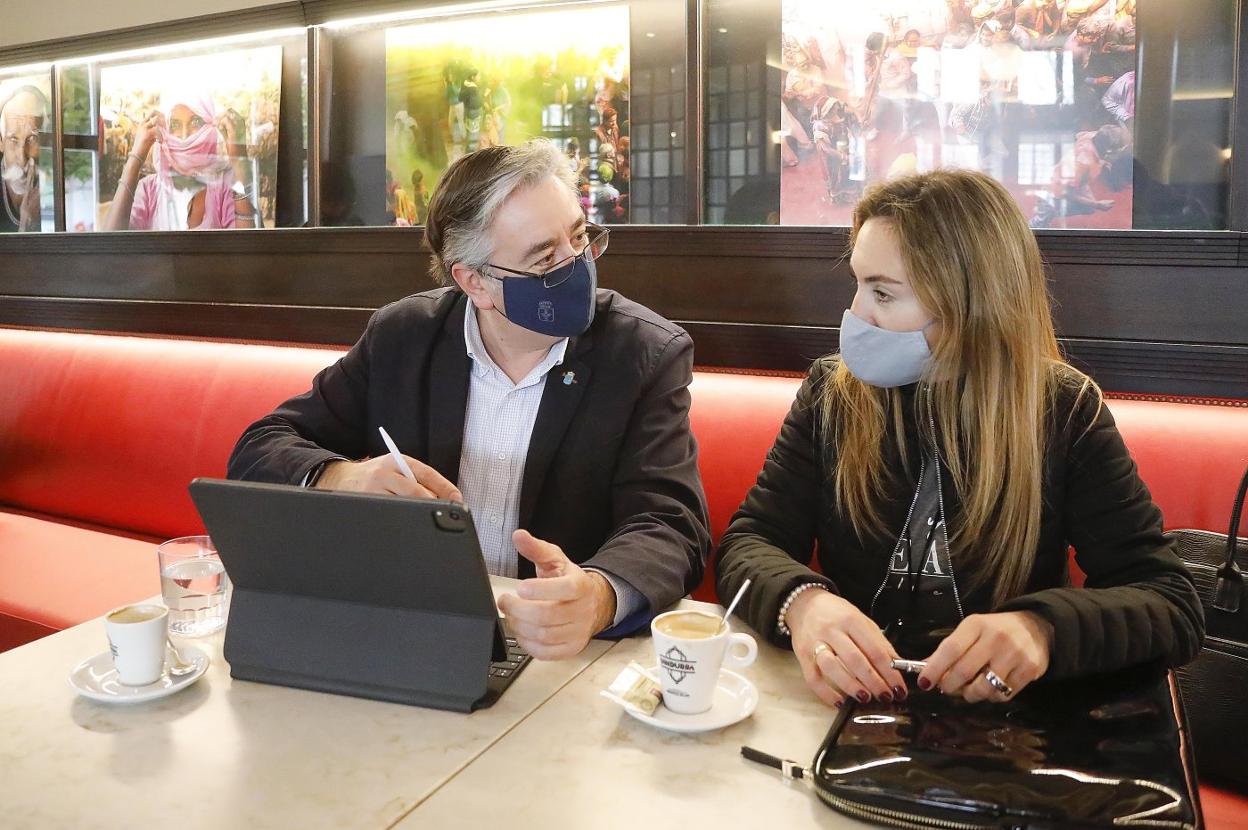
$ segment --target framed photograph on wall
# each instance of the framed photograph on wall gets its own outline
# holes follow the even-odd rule
[[[100,71],[100,113],[101,143],[97,229],[105,230],[176,230],[274,227],[275,222],[282,46],[268,46],[102,67]]]
[[[492,16],[475,16],[396,27],[386,30],[387,141],[386,146],[387,218],[392,225],[423,224],[429,194],[448,165],[462,155],[491,145],[514,144],[536,137],[547,137],[562,149],[579,178],[582,202],[592,222],[627,223],[630,174],[630,116],[629,8],[622,4]]]
[[[1134,0],[1037,0],[986,2],[967,0],[896,0],[866,4],[849,0],[783,0],[781,58],[784,75],[781,102],[781,220],[782,224],[848,225],[852,206],[869,183],[942,166],[968,167],[991,174],[1009,189],[1036,228],[1131,228],[1132,222],[1136,70],[1136,8]]]
[[[47,69],[36,72],[19,70],[8,74],[0,69],[0,203],[0,233],[27,232],[50,232],[54,230],[52,150],[51,139],[55,126],[51,103],[51,70]]]

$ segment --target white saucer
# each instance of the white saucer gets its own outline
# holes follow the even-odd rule
[[[690,715],[674,713],[661,703],[652,716],[633,706],[623,705],[623,709],[636,719],[661,729],[683,733],[694,733],[721,729],[736,723],[750,716],[758,704],[759,694],[756,686],[746,678],[730,670],[721,669],[713,703],[710,709],[702,713]],[[652,677],[657,675],[658,666],[652,666],[647,671]]]
[[[71,672],[68,678],[70,685],[80,694],[90,699],[107,703],[130,704],[161,698],[175,693],[197,681],[207,669],[210,661],[208,655],[195,646],[183,645],[178,649],[181,659],[194,665],[196,670],[181,676],[173,676],[166,670],[156,682],[141,686],[129,686],[120,684],[110,651],[103,652],[78,664]]]

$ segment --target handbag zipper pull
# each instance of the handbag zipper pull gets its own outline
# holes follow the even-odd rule
[[[809,770],[796,762],[771,755],[747,746],[741,746],[741,755],[748,760],[779,770],[783,778],[787,780],[808,780]]]

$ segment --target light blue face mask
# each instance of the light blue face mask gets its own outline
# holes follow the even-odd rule
[[[869,324],[846,309],[843,315],[840,333],[840,354],[846,366],[853,375],[868,385],[884,388],[899,387],[917,382],[932,358],[924,332],[934,321],[929,321],[921,330],[900,332],[886,330]]]

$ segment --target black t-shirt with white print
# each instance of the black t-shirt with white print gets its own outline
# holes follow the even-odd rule
[[[903,657],[918,659],[928,656],[938,643],[963,619],[940,509],[940,495],[937,480],[939,466],[934,457],[927,456],[924,463],[908,525],[902,529],[889,564],[889,569],[872,605],[871,615]]]

